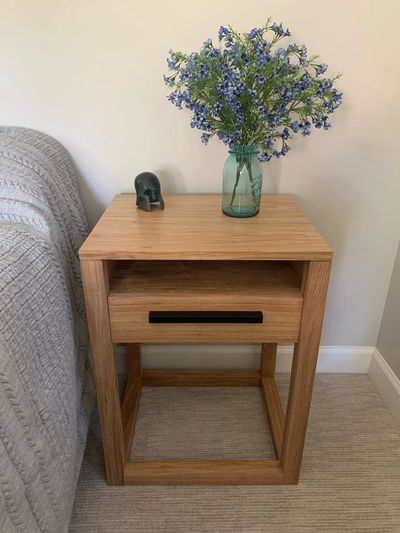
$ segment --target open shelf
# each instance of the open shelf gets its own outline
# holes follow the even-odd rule
[[[178,294],[182,297],[201,297],[221,299],[223,295],[247,299],[255,298],[259,299],[262,295],[277,298],[301,298],[301,278],[291,262],[234,261],[119,261],[113,272],[110,283],[110,299],[119,298],[135,293],[135,298],[148,298],[161,296],[174,297]]]

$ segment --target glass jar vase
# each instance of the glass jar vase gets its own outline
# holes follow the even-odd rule
[[[223,170],[223,179],[222,210],[226,215],[234,217],[250,217],[255,215],[259,212],[262,181],[262,166],[258,158],[258,148],[254,145],[248,146],[237,146],[230,149],[228,157],[225,162]]]

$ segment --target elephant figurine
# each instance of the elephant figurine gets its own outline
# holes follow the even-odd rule
[[[161,188],[159,180],[157,176],[150,172],[142,172],[136,176],[134,183],[136,194],[136,206],[142,209],[150,212],[152,208],[151,203],[159,202],[161,211],[165,206],[161,192]]]

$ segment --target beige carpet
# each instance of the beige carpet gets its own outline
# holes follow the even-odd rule
[[[321,374],[317,376],[300,482],[299,486],[233,487],[108,487],[104,480],[101,446],[96,429],[90,435],[78,485],[70,532],[120,532],[217,533],[246,532],[250,533],[285,532],[307,533],[344,532],[400,532],[400,429],[395,423],[367,375]],[[272,457],[273,452],[264,414],[262,399],[257,388],[156,388],[143,391],[132,459],[217,458],[233,458],[252,459]],[[282,399],[286,398],[289,378],[283,374],[277,378]]]

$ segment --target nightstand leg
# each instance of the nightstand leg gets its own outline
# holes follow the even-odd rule
[[[262,343],[261,360],[261,376],[266,377],[274,377],[275,373],[277,347],[277,343]]]
[[[284,421],[284,415],[277,387],[274,378],[275,374],[277,343],[262,343],[261,361],[261,365],[260,369],[262,390],[271,434],[274,446],[276,458],[280,459],[282,448]]]
[[[298,482],[311,400],[321,333],[331,262],[310,262],[306,268],[305,276],[303,309],[298,343],[295,345],[288,404],[286,416],[281,459],[285,482],[293,484]]]
[[[124,444],[120,402],[114,348],[111,338],[107,300],[109,289],[109,275],[107,262],[88,260],[81,260],[81,271],[85,297],[88,326],[92,351],[94,373],[104,452],[107,481],[109,485],[123,485],[124,453]]]
[[[121,411],[124,436],[124,441],[125,459],[128,460],[131,453],[132,444],[134,432],[139,405],[142,385],[141,354],[139,344],[127,344],[126,349],[127,379],[126,388]]]

